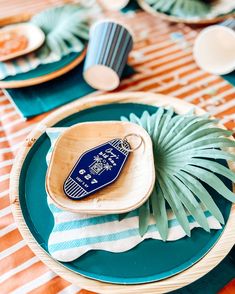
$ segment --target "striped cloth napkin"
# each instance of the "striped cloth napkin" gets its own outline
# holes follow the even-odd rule
[[[51,255],[56,259],[60,261],[67,262],[74,260],[91,250],[103,250],[111,252],[123,252],[131,249],[146,239],[161,239],[153,218],[144,237],[139,236],[137,209],[133,211],[124,219],[120,222],[117,214],[99,216],[95,215],[75,213],[64,211],[56,207],[48,195],[47,200],[49,208],[53,215],[54,219],[54,226],[48,241],[48,249]],[[180,239],[184,237],[185,233],[180,225],[171,211],[168,211],[169,227],[169,233],[167,241],[172,241]],[[48,164],[50,160],[51,154],[57,139],[66,128],[49,128],[47,133],[51,141],[51,146],[46,159]],[[204,211],[211,229],[220,229],[221,225],[208,211]],[[190,229],[199,227],[198,223],[194,221],[193,217],[189,215]]]

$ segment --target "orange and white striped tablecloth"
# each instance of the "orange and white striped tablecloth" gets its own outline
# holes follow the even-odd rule
[[[171,95],[198,105],[205,109],[217,117],[221,118],[222,122],[230,129],[235,128],[235,88],[221,78],[204,72],[198,68],[193,59],[192,52],[192,43],[198,32],[185,24],[171,24],[148,15],[144,12],[135,13],[131,12],[121,17],[132,27],[136,34],[136,43],[130,59],[131,64],[138,72],[130,78],[123,81],[118,91],[148,91]],[[23,120],[14,107],[2,92],[0,98],[0,290],[0,294],[12,293],[16,294],[33,293],[53,294],[58,293],[70,294],[75,293],[89,293],[88,291],[82,290],[59,277],[50,270],[34,255],[20,235],[12,215],[9,200],[9,181],[11,169],[15,155],[21,143],[36,123],[49,114],[41,115],[27,121]],[[183,33],[183,39],[181,35],[179,41],[179,32]],[[20,0],[13,0],[17,2],[25,2]]]

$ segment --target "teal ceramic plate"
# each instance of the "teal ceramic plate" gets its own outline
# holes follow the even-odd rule
[[[6,82],[15,81],[19,81],[37,78],[43,76],[50,74],[54,72],[63,68],[68,65],[76,59],[82,54],[80,53],[70,53],[70,54],[64,57],[60,60],[56,62],[46,64],[42,64],[40,65],[35,69],[25,73],[18,74],[14,76],[9,76],[2,80],[2,81]]]
[[[90,278],[106,282],[124,284],[132,284],[152,282],[172,276],[182,271],[191,266],[198,261],[210,250],[220,237],[223,230],[213,230],[210,234],[199,228],[193,230],[191,238],[187,237],[174,242],[164,242],[157,240],[146,240],[133,249],[123,253],[113,253],[102,251],[90,251],[75,261],[68,263],[61,263],[67,268],[75,272]],[[25,160],[20,174],[19,193],[19,199],[24,218],[31,232],[36,240],[44,250],[48,252],[47,245],[48,238],[53,226],[53,218],[47,206],[45,186],[45,179],[47,167],[45,158],[51,143],[45,133],[33,145]],[[111,104],[99,106],[76,113],[59,122],[54,126],[61,127],[67,127],[80,122],[108,120],[119,120],[121,115],[127,116],[132,112],[140,116],[145,109],[151,113],[155,112],[157,108],[153,106],[140,104],[128,103],[122,104]],[[231,205],[228,201],[218,195],[216,191],[209,190],[221,211],[226,222],[230,213]],[[226,180],[225,184],[232,189],[231,182]]]

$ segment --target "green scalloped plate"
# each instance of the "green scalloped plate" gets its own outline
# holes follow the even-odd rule
[[[72,271],[87,277],[101,281],[119,284],[131,284],[146,283],[156,281],[170,277],[188,268],[198,261],[213,247],[220,237],[223,230],[212,230],[210,234],[197,227],[197,229],[193,229],[191,238],[185,237],[179,240],[172,242],[163,242],[159,240],[146,240],[131,250],[123,253],[112,253],[100,250],[90,251],[75,261],[61,264]],[[45,133],[35,142],[25,160],[20,174],[19,193],[19,199],[24,218],[30,231],[36,240],[44,250],[48,252],[47,244],[48,238],[53,226],[53,217],[47,205],[45,186],[45,179],[47,167],[45,158],[50,146],[50,141]],[[157,108],[149,105],[130,103],[119,104],[111,104],[94,107],[74,114],[62,120],[55,125],[58,127],[68,127],[80,122],[108,120],[119,120],[121,115],[127,116],[132,112],[140,116],[145,109],[151,113],[155,112]],[[209,190],[221,211],[224,217],[226,222],[229,216],[231,207],[231,203],[222,197],[214,190]],[[232,182],[223,179],[226,185],[232,189]],[[225,161],[221,162],[225,165]]]

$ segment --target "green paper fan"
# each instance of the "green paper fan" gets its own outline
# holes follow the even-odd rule
[[[57,7],[53,8],[50,8],[34,16],[31,21],[33,23],[42,29],[45,34],[46,38],[45,44],[41,50],[40,54],[44,51],[45,56],[52,52],[61,57],[72,52],[81,52],[84,48],[85,44],[88,39],[89,35],[88,10],[85,8],[75,5],[66,5]]]
[[[154,10],[171,15],[179,17],[191,17],[193,16],[202,17],[206,15],[210,12],[211,8],[211,1],[195,0],[145,0],[146,3],[151,6]]]
[[[211,196],[202,183],[209,185],[221,195],[230,201],[235,202],[235,194],[227,188],[217,175],[220,175],[227,178],[235,183],[235,173],[228,168],[215,161],[215,159],[222,159],[235,161],[235,156],[223,149],[229,147],[235,147],[235,142],[228,138],[233,132],[216,127],[216,120],[209,119],[208,115],[196,116],[191,112],[185,115],[175,115],[173,109],[165,110],[160,107],[155,114],[151,115],[145,111],[140,118],[132,113],[129,118],[121,117],[121,121],[130,121],[141,126],[148,132],[152,139],[156,173],[156,182],[152,193],[147,202],[138,209],[139,215],[139,231],[141,236],[147,233],[150,215],[153,215],[159,232],[163,240],[166,240],[168,235],[168,221],[166,205],[170,206],[178,221],[188,236],[190,235],[190,228],[187,213],[191,214],[198,223],[204,230],[209,231],[209,226],[201,204],[221,223],[225,223],[223,217],[219,209]],[[120,216],[122,219],[126,214]]]

